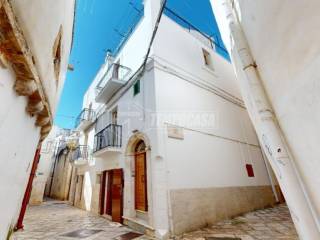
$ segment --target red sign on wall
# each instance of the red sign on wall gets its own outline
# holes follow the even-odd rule
[[[254,177],[254,172],[252,164],[246,164],[246,166],[248,177]]]

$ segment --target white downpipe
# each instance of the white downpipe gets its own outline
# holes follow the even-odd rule
[[[294,166],[290,153],[279,126],[268,98],[256,69],[255,63],[250,52],[246,38],[239,23],[230,0],[221,0],[228,27],[230,31],[230,53],[241,89],[242,95],[246,104],[249,114],[266,155],[278,180],[285,197],[298,233],[301,239],[306,240],[316,240],[320,239],[320,232],[317,224],[318,222],[314,214],[308,198],[300,181],[299,175]]]
[[[271,172],[270,166],[263,149],[261,149],[261,153],[266,167],[268,176],[272,189],[276,202],[278,203],[280,202],[278,194],[276,190],[275,185],[274,179],[272,175],[272,170]]]

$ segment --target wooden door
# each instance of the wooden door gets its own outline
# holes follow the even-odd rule
[[[144,153],[138,153],[140,154],[136,154],[135,159],[135,206],[136,210],[144,211],[148,211],[147,196],[147,184],[146,163],[146,154]]]
[[[123,174],[122,169],[114,169],[116,170],[112,170],[112,174],[111,193],[111,197],[112,201],[111,202],[112,221],[122,223],[123,205]]]
[[[76,195],[75,205],[81,206],[81,200],[82,198],[84,177],[83,175],[77,175],[76,193]]]
[[[106,177],[107,173],[105,170],[100,177],[101,178],[100,181],[100,201],[99,199],[100,203],[100,215],[103,215],[105,211],[105,206],[104,202],[105,204],[106,188]]]
[[[101,177],[100,199],[100,214],[102,215],[106,214],[108,215],[112,215],[112,180],[113,172],[112,170],[110,171],[104,171]]]
[[[107,181],[106,184],[107,187],[106,192],[105,204],[106,206],[105,214],[110,215],[112,215],[112,185],[113,171],[108,171],[106,181]]]
[[[73,205],[75,204],[76,185],[77,175],[76,168],[73,167],[72,170],[71,178],[70,183],[68,198],[69,202]]]

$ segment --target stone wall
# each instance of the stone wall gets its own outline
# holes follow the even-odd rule
[[[68,200],[69,190],[71,177],[72,167],[71,163],[69,161],[69,154],[65,155],[66,154],[62,154],[60,155],[55,167],[50,196],[51,197],[58,200]]]
[[[203,227],[221,220],[233,217],[243,213],[273,205],[275,200],[270,186],[252,186],[248,187],[230,187],[212,188],[170,190],[172,218],[172,228],[173,226],[172,234],[177,235]]]
[[[36,176],[36,177],[33,183],[32,190],[29,203],[31,205],[39,205],[42,203],[45,189],[46,183],[46,177],[40,176]]]
[[[92,195],[91,208],[91,212],[98,214],[100,214],[100,186],[102,185],[98,184],[94,184],[92,191]]]
[[[84,194],[84,175],[77,175],[76,189],[75,193],[75,197],[74,206],[84,210],[86,210]]]

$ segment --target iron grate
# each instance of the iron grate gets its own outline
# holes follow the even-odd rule
[[[129,232],[124,234],[117,236],[119,237],[114,238],[117,240],[131,240],[138,237],[142,236],[142,234],[134,232]]]
[[[74,231],[67,233],[66,233],[60,236],[73,238],[80,239],[78,238],[82,239],[87,238],[98,233],[103,231],[104,230],[88,229],[81,229]]]

